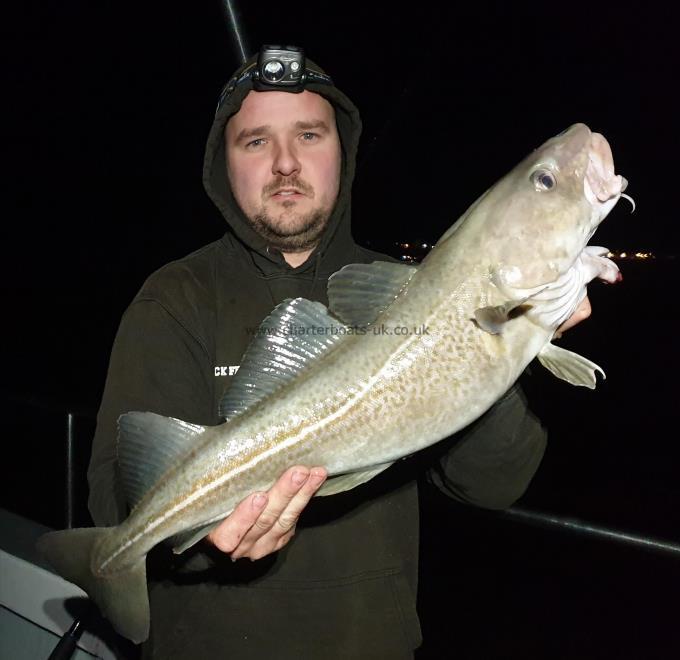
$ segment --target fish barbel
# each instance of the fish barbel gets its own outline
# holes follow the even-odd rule
[[[150,624],[145,562],[148,551],[169,537],[179,553],[201,539],[253,491],[268,490],[284,470],[294,464],[325,465],[330,477],[317,494],[328,495],[347,490],[373,477],[399,459],[455,433],[486,412],[512,385],[535,356],[560,379],[594,388],[598,365],[550,343],[555,332],[586,296],[586,286],[595,276],[613,283],[621,278],[617,266],[605,256],[607,249],[586,245],[597,227],[623,194],[627,181],[615,173],[611,151],[604,137],[577,123],[536,150],[484,194],[449,229],[419,266],[378,262],[345,266],[328,280],[329,307],[300,298],[281,303],[263,323],[220,407],[226,423],[215,427],[200,426],[146,412],[129,412],[119,419],[119,456],[122,484],[133,510],[117,527],[76,529],[49,533],[41,538],[38,546],[61,575],[85,589],[119,633],[138,643],[147,638]]]

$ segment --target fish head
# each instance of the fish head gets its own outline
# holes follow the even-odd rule
[[[550,312],[542,320],[544,325],[553,326],[565,320],[586,295],[584,286],[596,276],[611,282],[621,279],[615,264],[603,256],[608,251],[604,248],[588,247],[588,242],[598,226],[618,201],[627,185],[626,179],[615,173],[612,153],[607,141],[601,134],[592,132],[585,124],[574,124],[535,150],[485,194],[480,203],[483,207],[478,215],[485,226],[481,235],[493,282],[508,299],[530,299],[537,304],[542,300],[551,299]]]

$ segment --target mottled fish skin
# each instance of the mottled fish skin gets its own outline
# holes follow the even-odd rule
[[[619,272],[598,247],[584,249],[597,226],[619,199],[627,182],[615,173],[607,140],[578,123],[540,147],[476,201],[444,235],[390,305],[381,312],[365,334],[347,336],[288,383],[221,426],[198,431],[191,449],[142,496],[127,519],[117,527],[60,531],[43,536],[38,545],[61,575],[85,588],[120,633],[139,643],[149,635],[149,614],[145,567],[145,554],[159,542],[183,532],[197,529],[199,538],[205,525],[220,521],[249,493],[268,490],[282,472],[294,464],[325,465],[330,476],[366,473],[454,434],[480,416],[511,387],[528,363],[536,356],[557,376],[579,385],[594,386],[596,365],[549,343],[557,327],[571,315],[585,295],[585,285],[595,276],[615,281]],[[405,335],[372,331],[382,328],[426,329]]]
[[[535,152],[468,210],[452,241],[446,234],[392,305],[375,321],[375,327],[427,328],[428,334],[403,336],[368,333],[351,337],[306,370],[293,383],[229,423],[210,430],[191,456],[151,490],[113,536],[98,547],[92,566],[102,575],[117,571],[135,562],[160,541],[178,532],[224,517],[247,493],[268,489],[281,473],[293,464],[326,465],[330,476],[385,463],[414,452],[456,432],[484,413],[514,382],[554,332],[555,327],[543,327],[527,315],[519,315],[506,324],[501,336],[482,331],[474,322],[474,309],[502,304],[508,299],[493,280],[493,268],[519,273],[519,281],[507,283],[531,287],[549,283],[576,258],[602,217],[583,196],[583,177],[588,164],[590,130],[577,124],[542,150],[569,154],[568,172],[560,171],[561,183],[568,192],[544,213],[531,207],[535,195],[518,196],[518,178],[528,180],[528,171],[544,158]],[[509,258],[508,243],[524,242]],[[548,158],[557,172],[558,156]],[[576,242],[568,235],[577,231]]]
[[[193,455],[150,492],[107,543],[98,549],[95,561],[99,575],[114,572],[135,561],[163,539],[210,520],[221,518],[249,493],[267,489],[285,469],[295,464],[324,465],[331,476],[391,461],[425,447],[467,425],[495,402],[512,384],[532,356],[531,345],[547,339],[548,331],[512,332],[519,339],[509,352],[501,339],[478,330],[470,320],[475,307],[489,303],[491,286],[487,279],[482,287],[478,278],[461,281],[456,289],[435,302],[427,283],[428,272],[437,266],[433,258],[380,323],[417,328],[424,323],[430,335],[403,337],[372,334],[347,338],[339,347],[300,376],[295,383],[228,424],[213,430]],[[423,316],[422,296],[430,297]],[[518,318],[513,323],[526,326],[529,322]],[[518,350],[527,357],[517,360]]]

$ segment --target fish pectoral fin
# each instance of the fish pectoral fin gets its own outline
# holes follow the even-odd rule
[[[172,546],[173,554],[180,554],[200,541],[212,531],[221,524],[228,514],[225,514],[225,516],[219,520],[197,528],[193,528],[179,533],[166,539]]]
[[[602,368],[585,358],[575,353],[548,343],[542,349],[537,356],[542,365],[559,378],[573,385],[582,386],[595,389],[597,379],[595,374],[598,370],[604,379],[606,376]]]
[[[416,266],[388,262],[376,261],[369,264],[350,264],[345,266],[331,276],[328,281],[329,310],[350,326],[364,327],[374,322],[381,312],[391,304],[418,270]]]
[[[528,297],[518,300],[514,300],[508,301],[501,305],[479,308],[474,311],[474,319],[480,328],[491,334],[500,334],[505,323],[510,320],[517,317],[531,309],[531,305],[525,305]]]
[[[339,475],[328,479],[317,492],[315,496],[326,496],[335,494],[349,490],[368,481],[391,466],[394,462],[389,462],[373,467],[368,470]]]
[[[181,460],[198,443],[199,437],[205,432],[205,427],[148,412],[130,412],[120,416],[118,420],[119,437],[118,442],[118,460],[123,490],[132,509],[160,479],[167,470]]]

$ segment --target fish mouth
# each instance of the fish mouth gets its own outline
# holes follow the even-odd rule
[[[622,277],[618,267],[608,256],[607,248],[585,245],[580,253],[567,271],[563,273],[554,281],[533,296],[534,303],[538,303],[534,319],[546,327],[556,328],[567,320],[585,297],[587,284],[596,278],[609,283],[621,282]],[[590,133],[588,141],[588,160],[583,182],[585,197],[595,211],[596,220],[588,239],[591,237],[597,225],[608,213],[622,195],[628,183],[624,177],[615,173],[613,155],[608,142],[601,133]]]
[[[599,225],[622,196],[629,199],[624,193],[629,182],[615,172],[612,151],[603,134],[593,132],[584,124],[575,124],[548,143],[537,159],[531,158],[532,174],[537,171],[537,163],[545,163],[546,170],[552,167],[564,174],[565,186],[570,204],[575,201],[574,207],[545,234],[549,241],[533,254],[526,255],[524,262],[516,260],[510,250],[516,243],[510,243],[507,251],[502,252],[504,259],[491,270],[491,281],[506,301],[520,301],[532,308],[525,313],[529,319],[547,330],[554,330],[571,317],[586,295],[588,284],[596,278],[611,284],[623,280],[618,267],[609,257],[609,249],[588,244]]]
[[[588,160],[583,184],[585,197],[591,205],[598,213],[597,224],[605,217],[622,196],[631,202],[634,211],[635,205],[633,199],[623,193],[629,183],[624,177],[615,173],[614,161],[611,148],[605,137],[599,133],[592,132],[589,139]],[[587,261],[590,267],[585,270],[591,275],[586,281],[597,278],[610,283],[619,282],[622,278],[620,272],[614,263],[604,255],[608,252],[605,248],[586,246],[581,254],[580,259]],[[595,231],[595,224],[590,235]]]
[[[602,134],[592,132],[585,124],[576,124],[562,134],[566,135],[559,155],[565,168],[575,167],[574,173],[582,172],[583,192],[591,211],[582,246],[574,246],[577,250],[574,259],[563,263],[555,262],[553,271],[556,275],[552,281],[526,288],[513,287],[510,292],[512,299],[525,300],[532,308],[527,315],[536,323],[547,329],[555,329],[567,320],[586,296],[586,286],[595,278],[611,284],[621,281],[622,277],[618,267],[609,257],[608,248],[587,245],[597,227],[622,196],[629,199],[624,193],[628,183],[624,177],[615,173],[613,155],[609,143]],[[507,291],[507,281],[502,281]]]
[[[632,203],[634,211],[635,205],[633,199],[623,193],[629,182],[622,176],[615,173],[612,151],[608,142],[602,134],[591,132],[589,140],[588,161],[584,178],[584,194],[591,206],[599,212],[598,223],[603,219],[622,196]],[[587,262],[588,266],[585,270],[589,277],[584,279],[586,283],[595,278],[611,283],[620,281],[622,277],[617,266],[605,256],[608,252],[605,248],[586,246],[579,257],[578,264],[582,261]]]
[[[613,199],[618,199],[629,184],[623,176],[615,174],[613,156],[609,144],[602,134],[591,132],[589,148],[588,162],[584,179],[584,193],[591,205],[597,207]]]

